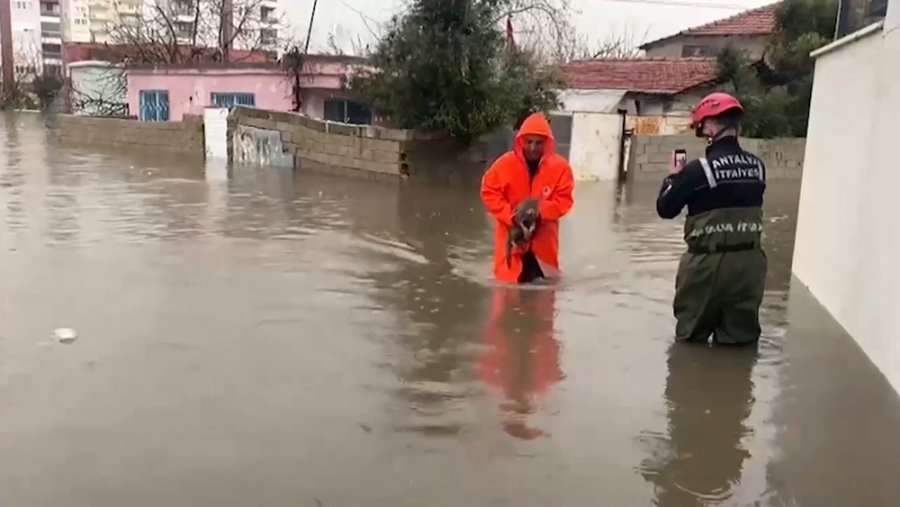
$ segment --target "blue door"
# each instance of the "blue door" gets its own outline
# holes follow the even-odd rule
[[[139,117],[140,121],[159,122],[169,121],[169,96],[167,90],[141,90],[139,93],[139,99],[140,105]]]

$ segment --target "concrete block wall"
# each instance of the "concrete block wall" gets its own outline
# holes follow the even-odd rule
[[[670,164],[672,153],[675,149],[685,149],[689,160],[703,156],[706,145],[706,141],[691,135],[673,135],[651,136],[638,135],[632,137],[628,163],[628,181],[659,181],[667,172]],[[741,138],[741,144],[745,149],[758,155],[766,164],[768,179],[801,179],[805,146],[805,139],[797,138],[755,139]]]
[[[263,110],[245,107],[236,107],[231,114],[236,128],[244,126],[280,134],[283,150],[293,155],[295,169],[325,172],[354,176],[393,179],[410,176],[411,170],[406,160],[406,145],[418,137],[410,131],[371,126],[356,126],[318,120],[294,113]],[[240,143],[234,143],[236,150]],[[242,157],[235,156],[236,161]]]
[[[132,119],[104,118],[68,115],[60,115],[57,119],[56,135],[62,144],[77,146],[100,146],[135,149],[159,150],[203,157],[204,151],[203,124],[193,117],[181,122],[143,122]]]

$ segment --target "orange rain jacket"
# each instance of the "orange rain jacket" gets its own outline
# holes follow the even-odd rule
[[[490,314],[484,335],[484,345],[475,365],[477,376],[489,386],[501,390],[506,400],[500,407],[503,413],[502,427],[512,436],[525,439],[531,439],[543,435],[543,430],[529,426],[525,416],[535,411],[539,404],[537,399],[564,378],[560,363],[560,347],[555,335],[556,296],[553,290],[521,290],[517,288],[501,286],[494,289]]]
[[[530,196],[540,199],[541,222],[532,239],[531,247],[545,275],[549,277],[557,276],[559,272],[558,250],[559,240],[559,219],[567,213],[573,205],[574,180],[571,168],[567,161],[556,152],[555,141],[547,119],[540,112],[529,116],[523,123],[516,136],[513,149],[496,160],[482,178],[481,197],[488,211],[496,220],[494,259],[494,275],[501,282],[517,282],[522,269],[522,256],[528,249],[513,249],[511,267],[507,267],[505,253],[508,228],[512,226],[515,207],[524,199]],[[529,171],[523,153],[524,135],[536,134],[546,136],[545,152],[533,181],[529,182]]]

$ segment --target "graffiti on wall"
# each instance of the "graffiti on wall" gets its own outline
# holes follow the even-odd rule
[[[234,161],[239,164],[258,165],[293,168],[294,160],[293,154],[283,146],[280,132],[241,125],[238,125],[234,132],[233,144],[234,148]]]

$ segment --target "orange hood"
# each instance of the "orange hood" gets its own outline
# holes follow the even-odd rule
[[[524,138],[527,135],[540,135],[547,138],[544,151],[544,158],[556,152],[556,146],[554,137],[549,123],[545,116],[541,113],[533,113],[525,119],[516,135],[514,146],[514,150],[517,156],[524,158],[523,152]]]

